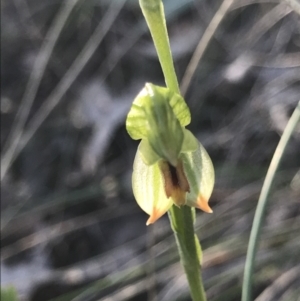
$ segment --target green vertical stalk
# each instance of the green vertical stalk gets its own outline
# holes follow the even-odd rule
[[[262,226],[263,219],[268,199],[268,197],[274,178],[281,160],[286,147],[290,138],[300,119],[300,100],[297,106],[294,111],[284,131],[272,158],[259,198],[252,226],[248,247],[245,266],[244,273],[243,285],[242,290],[242,301],[252,301],[252,280],[254,268],[254,262]]]
[[[174,232],[182,264],[184,268],[188,281],[193,301],[206,301],[206,298],[202,281],[200,261],[201,254],[199,243],[194,231],[194,218],[193,209],[187,206],[179,208],[173,205],[169,212],[169,217],[172,228]],[[167,87],[171,90],[179,94],[180,92],[177,78],[173,62],[167,31],[163,5],[161,0],[140,0],[140,5],[148,26],[150,30],[162,69]]]
[[[198,254],[201,252],[199,244],[198,239],[195,235],[194,231],[194,227],[193,208],[186,206],[179,208],[173,205],[169,212],[169,217],[174,234],[176,239],[177,245],[179,251],[181,262],[184,268],[188,281],[192,298],[195,301],[206,301],[206,297],[202,281],[200,261],[201,254]]]
[[[180,94],[179,86],[176,75],[173,62],[170,46],[169,42],[163,5],[161,0],[140,0],[140,5],[148,26],[154,43],[163,72],[166,84],[169,89],[179,94]]]

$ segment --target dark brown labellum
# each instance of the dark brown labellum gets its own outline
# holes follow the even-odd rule
[[[165,192],[167,197],[172,197],[174,203],[178,206],[184,205],[186,202],[186,196],[185,198],[186,192],[190,191],[189,183],[188,182],[186,176],[184,172],[182,161],[178,159],[178,163],[176,167],[172,166],[169,162],[161,160],[159,164],[162,175],[163,175]]]

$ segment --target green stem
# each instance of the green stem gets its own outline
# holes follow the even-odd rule
[[[260,236],[264,214],[267,203],[269,193],[277,170],[281,160],[286,147],[290,138],[300,119],[300,100],[297,106],[294,111],[283,133],[281,138],[275,151],[266,176],[258,202],[253,223],[250,236],[248,247],[246,260],[244,272],[244,277],[242,291],[242,301],[252,301],[252,279],[254,267],[254,261],[257,249],[258,241]]]
[[[195,301],[206,301],[205,291],[204,290],[202,281],[200,261],[201,253],[199,242],[194,232],[194,209],[187,206],[179,208],[173,205],[169,212],[170,222],[175,235],[181,261],[185,271],[188,280],[192,298]],[[169,89],[179,94],[180,92],[177,78],[173,62],[167,31],[163,5],[161,0],[139,0],[141,8],[151,33],[163,72],[166,84]]]
[[[161,0],[140,0],[140,5],[148,26],[154,43],[163,72],[166,84],[169,89],[179,94],[180,94],[179,86],[176,75],[173,62],[166,25],[166,22],[163,5]]]
[[[192,298],[195,301],[206,301],[206,297],[202,281],[200,261],[201,254],[200,245],[198,248],[197,244],[199,244],[198,239],[195,235],[194,230],[193,213],[193,209],[187,206],[179,208],[173,205],[169,212],[169,217],[174,234],[176,239],[177,245],[179,251],[181,262],[184,268],[188,281]]]

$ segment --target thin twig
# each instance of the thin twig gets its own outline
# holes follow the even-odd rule
[[[297,0],[285,0],[285,2],[287,2],[290,7],[298,14],[300,15],[300,2]]]
[[[25,124],[29,115],[32,105],[36,95],[45,70],[55,45],[66,22],[73,8],[77,4],[78,0],[67,0],[60,10],[51,27],[48,31],[46,35],[36,60],[25,91],[24,95],[17,113],[7,142],[4,148],[4,154],[1,160],[1,179],[2,181],[8,169],[12,162],[20,140],[22,136]]]
[[[7,246],[2,248],[1,253],[1,261],[5,260],[24,251],[34,248],[41,244],[45,243],[62,236],[67,235],[67,234],[89,226],[94,225],[100,221],[105,221],[130,214],[134,212],[135,208],[132,206],[126,206],[120,207],[117,211],[113,208],[101,209],[91,213],[86,214],[82,216],[72,218],[53,225],[48,226],[41,230],[35,233],[30,234]]]
[[[254,300],[257,301],[269,301],[276,300],[282,292],[286,291],[289,287],[298,281],[299,281],[300,277],[300,265],[297,265],[284,273],[277,279],[259,295],[260,296]]]
[[[223,0],[223,2],[211,21],[198,44],[196,49],[189,63],[184,75],[180,86],[181,94],[184,96],[186,93],[191,82],[193,76],[202,57],[210,41],[214,34],[230,7],[234,0]]]
[[[28,4],[26,0],[13,0],[14,5],[20,17],[20,21],[23,28],[23,29],[27,29],[28,34],[31,39],[34,40],[38,39],[41,40],[42,36],[39,30],[31,17],[31,15]],[[52,23],[55,24],[55,21]],[[47,32],[50,32],[51,28],[50,30]]]
[[[57,105],[66,92],[74,82],[77,77],[96,50],[116,18],[116,17],[127,0],[122,0],[120,1],[112,1],[109,9],[105,16],[101,21],[93,34],[83,49],[56,88],[45,101],[30,123],[26,132],[21,136],[19,130],[18,133],[17,139],[13,140],[12,146],[5,153],[1,161],[2,168],[1,169],[1,179],[2,181],[8,169],[13,162],[40,126],[50,113]]]
[[[254,44],[271,28],[277,23],[290,13],[291,13],[292,10],[284,4],[280,3],[272,9],[265,14],[260,20],[256,22],[252,28],[251,32],[249,32],[246,38],[239,43],[245,45],[242,47],[247,48]]]

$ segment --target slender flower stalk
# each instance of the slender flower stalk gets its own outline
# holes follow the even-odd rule
[[[179,86],[173,62],[169,41],[164,11],[163,4],[161,0],[139,0],[140,6],[148,26],[155,46],[165,79],[166,84],[169,89],[174,92],[180,94]]]
[[[197,237],[194,231],[194,222],[195,216],[194,207],[209,213],[213,212],[208,204],[214,183],[214,169],[209,156],[203,147],[190,131],[185,128],[190,122],[190,112],[184,100],[181,96],[171,53],[165,19],[163,5],[161,0],[140,0],[140,5],[148,26],[150,30],[162,69],[167,87],[160,87],[147,83],[134,101],[127,117],[126,124],[127,131],[132,138],[141,141],[137,151],[134,163],[132,181],[134,195],[139,205],[149,216],[147,225],[151,224],[168,211],[171,225],[174,232],[181,260],[189,283],[192,299],[196,301],[205,301],[206,298],[202,281],[201,268],[202,251]]]

